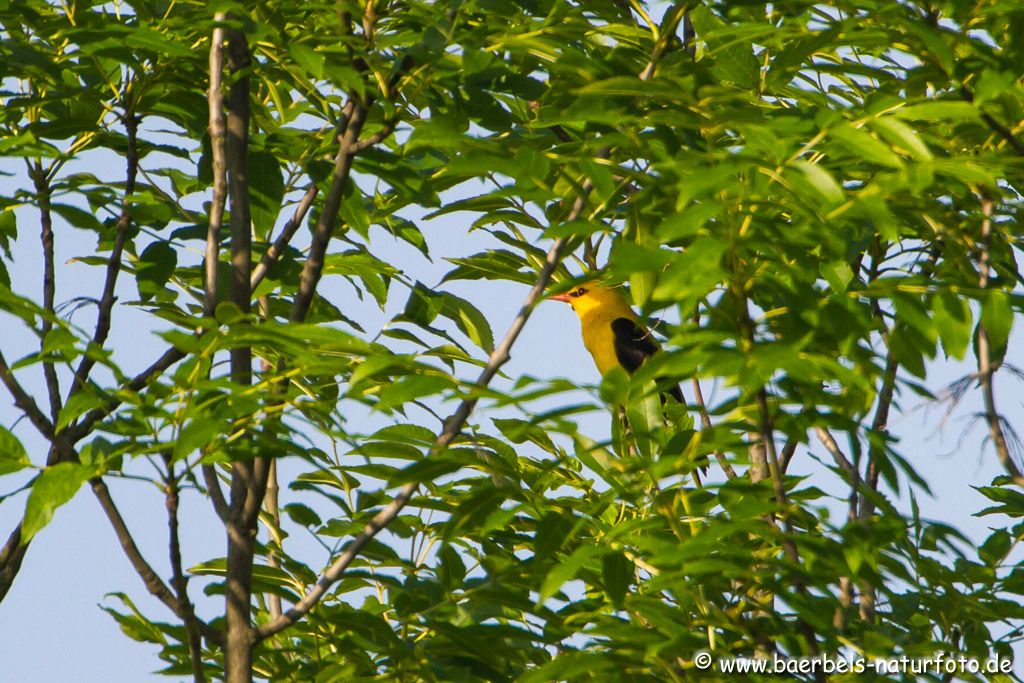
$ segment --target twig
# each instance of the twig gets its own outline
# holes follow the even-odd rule
[[[54,243],[51,203],[51,189],[47,175],[40,164],[30,165],[30,173],[33,179],[40,210],[41,230],[40,236],[43,252],[43,308],[46,313],[42,316],[41,335],[43,343],[53,327],[55,293],[56,289]],[[49,403],[50,418],[56,424],[62,406],[59,380],[52,360],[43,359],[43,368]]]
[[[1012,131],[986,112],[979,110],[981,117],[993,132],[1001,136],[1012,148],[1017,156],[1024,156],[1024,144]],[[961,95],[969,102],[974,103],[974,95],[966,85],[961,86]]]
[[[14,399],[15,405],[25,414],[41,435],[50,440],[54,434],[54,426],[17,380],[1,351],[0,352],[0,379]]]
[[[27,551],[28,545],[21,542],[21,533],[22,523],[18,522],[0,551],[0,603],[4,599],[20,569],[22,562]]]
[[[193,606],[188,597],[188,580],[183,573],[178,518],[178,510],[180,501],[178,483],[174,470],[171,455],[165,455],[164,460],[167,468],[165,502],[168,516],[169,559],[172,573],[171,584],[177,596],[177,602],[180,613],[186,615],[183,619],[187,637],[194,683],[204,683],[206,679],[203,669],[201,638]]]
[[[993,365],[991,357],[991,344],[985,324],[978,324],[977,350],[978,376],[984,401],[986,420],[989,427],[990,437],[995,447],[998,459],[1017,486],[1024,486],[1024,476],[1013,459],[1002,426],[995,400],[994,383],[994,376],[996,369]],[[991,233],[991,216],[993,208],[992,200],[985,195],[981,200],[982,211],[984,216],[981,227],[981,248],[978,259],[979,277],[979,289],[985,291],[989,284]]]
[[[819,426],[815,428],[816,434],[823,445],[833,458],[836,465],[846,473],[850,489],[847,520],[854,523],[858,518],[858,491],[860,483],[859,471],[855,466],[845,455],[839,447],[831,433],[823,427]],[[834,627],[840,631],[845,630],[847,623],[847,611],[853,604],[855,598],[853,581],[847,576],[840,577],[839,606],[834,613],[833,622]]]
[[[224,123],[224,95],[222,90],[223,68],[223,48],[225,40],[225,28],[219,25],[213,29],[209,58],[210,83],[207,95],[209,112],[209,132],[211,140],[213,183],[213,193],[209,217],[205,251],[205,273],[204,316],[212,316],[216,307],[217,273],[220,233],[228,191],[226,171],[225,146],[226,133]],[[221,25],[226,19],[226,13],[220,12],[215,15],[215,22]]]
[[[215,466],[210,464],[203,464],[201,467],[202,474],[215,511],[221,521],[226,523],[230,518],[230,509],[223,493]]]
[[[155,571],[145,560],[135,542],[124,520],[116,506],[104,481],[98,477],[89,481],[93,492],[107,516],[126,555],[150,592],[176,615],[183,620],[187,618],[180,610],[177,598],[163,582]],[[197,618],[196,623],[204,638],[220,647],[224,642],[223,634]]]
[[[340,206],[343,192],[348,182],[352,164],[354,159],[353,148],[359,137],[367,112],[367,105],[357,100],[340,143],[330,186],[324,200],[324,205],[313,234],[308,256],[301,274],[299,288],[294,300],[289,320],[296,321],[304,320],[311,304],[323,269],[325,256],[333,231],[335,222]]]
[[[133,107],[129,104],[126,108],[124,118],[127,140],[126,180],[121,210],[115,228],[115,238],[107,264],[103,288],[98,308],[97,321],[92,340],[94,346],[101,348],[107,339],[111,325],[112,311],[115,300],[115,289],[121,266],[123,250],[128,237],[131,221],[129,210],[131,201],[130,197],[134,193],[138,171],[137,131],[139,122],[133,111]],[[68,396],[68,400],[84,388],[90,373],[95,364],[95,355],[85,354],[77,368]]]
[[[704,429],[709,430],[713,427],[706,405],[703,395],[699,379],[694,376],[691,381],[698,410]],[[737,474],[722,451],[716,449],[714,455],[716,460],[729,479],[735,478]],[[694,317],[699,321],[699,316]]]
[[[262,281],[271,267],[282,254],[298,230],[312,205],[318,193],[318,187],[312,183],[298,204],[292,217],[283,227],[281,232],[271,246],[265,251],[257,265],[253,268],[250,280],[250,287],[253,291]]]

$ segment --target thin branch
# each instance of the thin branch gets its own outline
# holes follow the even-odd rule
[[[0,603],[4,599],[20,569],[29,544],[21,543],[21,532],[22,524],[20,521],[12,531],[4,545],[0,550]]]
[[[977,349],[978,376],[984,401],[986,421],[989,427],[990,437],[995,447],[998,459],[1017,486],[1024,486],[1024,476],[1014,461],[1002,426],[1002,422],[995,402],[994,377],[996,369],[993,365],[991,355],[991,342],[985,324],[978,324]],[[984,216],[981,227],[981,248],[978,259],[979,277],[979,290],[987,290],[989,283],[991,236],[992,231],[991,218],[993,207],[992,200],[986,196],[981,199],[982,212]]]
[[[96,325],[91,344],[99,349],[104,345],[109,333],[115,296],[116,283],[121,269],[123,250],[129,234],[131,223],[129,212],[131,197],[135,190],[138,168],[137,132],[139,121],[135,115],[132,106],[127,106],[124,117],[127,138],[126,167],[126,178],[121,210],[115,228],[115,238],[107,264],[103,289],[99,303]],[[87,354],[82,359],[75,373],[72,385],[69,391],[68,399],[83,389],[95,364],[95,355]]]
[[[999,122],[993,117],[989,113],[979,110],[981,117],[993,132],[997,133],[1001,137],[1008,143],[1017,156],[1024,156],[1024,141],[1022,141],[1008,128]],[[974,95],[965,84],[961,89],[961,95],[969,102],[974,103]]]
[[[833,458],[836,465],[846,473],[850,489],[848,501],[848,522],[854,522],[858,520],[858,491],[860,484],[860,478],[858,469],[845,455],[839,447],[831,433],[823,427],[819,426],[814,429],[816,434],[823,445]],[[854,582],[847,576],[842,576],[838,585],[840,589],[838,598],[840,605],[835,611],[833,618],[833,626],[841,631],[846,629],[849,609],[853,604],[855,599]]]
[[[126,555],[150,592],[176,615],[184,621],[187,617],[181,612],[177,598],[143,557],[132,535],[111,496],[108,488],[102,478],[97,477],[89,481],[93,492],[107,516]],[[223,646],[224,634],[197,618],[196,623],[204,638],[219,646]]]
[[[229,506],[224,496],[215,466],[210,464],[202,464],[201,469],[206,487],[216,513],[222,522],[227,522],[231,515]]]
[[[21,410],[40,433],[49,440],[53,438],[54,432],[53,423],[46,417],[38,406],[17,380],[1,351],[0,352],[0,379],[14,399],[15,406]]]
[[[210,83],[207,95],[209,114],[208,127],[211,140],[213,183],[213,194],[208,224],[205,252],[205,273],[204,316],[212,316],[216,307],[217,273],[220,234],[228,191],[225,153],[226,135],[224,116],[223,71],[225,32],[224,26],[216,26],[212,34],[209,61]],[[225,12],[215,14],[215,21],[219,24],[226,20]]]
[[[780,453],[779,458],[780,470],[782,474],[785,474],[795,455],[796,450],[801,440],[795,438],[788,441],[787,442]]]
[[[324,266],[325,256],[334,228],[343,193],[348,181],[354,157],[353,148],[359,137],[367,112],[367,104],[356,101],[345,131],[341,138],[329,189],[325,197],[323,209],[315,227],[309,251],[300,279],[299,288],[294,300],[289,320],[296,321],[304,320],[311,304]]]
[[[178,511],[180,501],[178,481],[174,471],[171,455],[165,455],[164,459],[167,469],[165,504],[168,516],[169,559],[172,573],[171,584],[177,596],[178,610],[187,616],[183,619],[186,632],[194,683],[205,683],[206,678],[203,670],[201,637],[193,606],[188,597],[188,580],[183,573],[179,534]]]
[[[713,425],[710,418],[703,395],[699,379],[694,376],[691,380],[696,403],[703,427],[707,430],[712,429]],[[714,455],[716,460],[729,479],[738,477],[725,455],[721,450],[715,450]],[[699,316],[694,317],[699,321]]]
[[[318,187],[312,183],[297,205],[292,217],[285,225],[275,241],[263,254],[258,264],[253,268],[250,281],[250,287],[253,291],[262,281],[271,267],[285,250],[303,222],[318,193]]]
[[[46,337],[52,329],[55,303],[56,282],[54,260],[54,236],[52,223],[51,196],[51,189],[46,172],[38,164],[31,167],[30,172],[33,179],[40,211],[41,227],[40,237],[43,250],[43,307],[46,314],[42,316],[41,333],[44,344]],[[51,420],[56,423],[62,406],[59,381],[53,361],[44,359],[43,368],[48,397]]]
[[[379,130],[372,135],[355,143],[352,149],[352,154],[357,154],[370,147],[377,145],[388,137],[394,132],[395,126],[395,122],[387,122]]]

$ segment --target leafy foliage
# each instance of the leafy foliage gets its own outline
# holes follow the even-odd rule
[[[1017,254],[1024,137],[1024,16],[1014,2],[714,2],[669,4],[596,0],[290,3],[0,2],[3,107],[0,154],[25,163],[0,198],[0,309],[36,341],[0,369],[18,412],[0,428],[0,476],[28,487],[24,522],[0,555],[4,595],[31,540],[87,480],[117,528],[103,479],[146,472],[175,511],[180,486],[208,495],[230,536],[245,528],[244,495],[262,511],[248,558],[212,558],[163,581],[173,624],[141,612],[126,594],[109,610],[129,638],[159,645],[167,674],[231,680],[685,680],[718,676],[694,668],[694,652],[749,656],[855,653],[867,657],[1010,656],[1024,617],[1020,571],[1010,559],[1024,511],[1010,425],[998,411],[992,385],[1008,373],[1007,349],[1021,303]],[[499,376],[504,333],[458,285],[487,282],[509,297],[550,276],[560,281],[597,269],[630,285],[634,301],[666,337],[665,349],[632,378],[613,373],[600,386],[609,405],[625,403],[629,428],[589,434],[577,417],[593,409],[567,380]],[[915,501],[928,484],[886,427],[907,397],[925,395],[934,362],[967,357],[979,370],[960,387],[985,395],[985,423],[1007,475],[978,490],[993,501],[993,533],[977,550],[953,528],[921,519]],[[225,618],[202,624],[185,589],[189,581],[216,597],[244,584],[253,627]],[[709,406],[691,390],[689,411],[662,419],[653,380],[721,382],[725,388]],[[306,531],[348,564],[292,625],[280,619],[316,586],[324,565],[294,541]],[[106,338],[133,310],[163,347],[141,365]],[[9,268],[27,217],[43,226],[42,300],[29,299],[41,274]],[[211,60],[226,35],[227,142],[209,125]],[[433,225],[454,223],[475,252],[432,261]],[[55,276],[52,244],[83,244],[96,244]],[[33,428],[49,443],[48,459],[32,461],[19,440]],[[232,660],[232,628],[252,650],[251,671]],[[813,478],[786,475],[791,461],[820,455]],[[84,267],[97,271],[101,286],[82,293],[73,280]],[[222,231],[215,196],[223,178],[232,185]],[[43,376],[46,395],[25,392],[18,379]],[[708,458],[716,469],[702,486],[692,472]],[[260,466],[280,472],[260,487]],[[496,417],[475,419],[477,400]]]

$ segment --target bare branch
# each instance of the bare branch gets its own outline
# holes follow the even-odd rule
[[[4,599],[20,570],[28,545],[21,542],[21,531],[22,525],[20,521],[9,536],[7,541],[0,550],[0,603]]]
[[[194,683],[205,683],[206,678],[203,670],[201,637],[193,606],[188,597],[187,587],[188,581],[184,574],[182,567],[178,518],[178,510],[180,501],[178,483],[170,455],[165,455],[164,459],[167,469],[165,504],[168,516],[169,559],[172,573],[171,584],[176,594],[179,613],[186,615],[183,620],[186,631]]]
[[[848,522],[855,522],[858,518],[858,492],[860,484],[859,472],[855,466],[845,455],[839,447],[831,433],[823,427],[819,426],[815,428],[816,434],[823,445],[833,458],[836,465],[846,473],[850,489],[848,500]],[[847,622],[847,612],[853,604],[855,597],[854,582],[847,576],[842,576],[840,580],[838,597],[840,605],[834,613],[833,622],[834,627],[840,630],[845,630]]]
[[[1024,476],[1014,461],[1003,429],[1002,422],[996,405],[994,387],[994,375],[997,368],[993,366],[991,355],[991,342],[985,324],[979,324],[977,342],[978,377],[984,401],[986,421],[989,427],[990,437],[996,450],[997,458],[1017,486],[1024,486]],[[979,277],[979,288],[984,291],[988,288],[989,280],[990,263],[992,200],[986,196],[981,199],[982,212],[984,216],[981,228],[981,248],[978,259]]]
[[[358,138],[367,113],[366,105],[357,100],[345,131],[342,136],[336,158],[330,186],[325,197],[322,211],[314,230],[310,248],[300,279],[299,288],[294,300],[290,316],[291,321],[304,320],[311,304],[323,269],[326,251],[333,233],[334,225],[340,206],[343,192],[348,182],[354,156],[353,149]]]
[[[137,132],[139,122],[132,108],[129,104],[126,108],[124,119],[127,137],[125,190],[121,210],[115,228],[115,238],[107,264],[103,288],[98,308],[97,321],[91,344],[97,347],[102,347],[106,340],[110,330],[116,283],[120,272],[123,249],[128,237],[131,220],[129,213],[131,195],[134,193],[138,170]],[[68,399],[83,389],[95,364],[95,357],[91,355],[84,355],[76,371]]]
[[[704,399],[699,379],[695,376],[691,381],[698,410],[704,429],[709,430],[713,427]],[[716,460],[729,479],[735,478],[737,474],[722,451],[716,450],[714,454]],[[695,316],[695,320],[699,325],[699,315]]]
[[[207,95],[209,111],[209,132],[211,140],[213,183],[213,194],[209,217],[205,253],[205,280],[204,315],[212,316],[216,306],[217,273],[220,233],[228,191],[226,171],[225,148],[226,133],[224,123],[223,64],[223,48],[225,40],[225,29],[221,26],[215,26],[212,34],[209,58],[210,83]],[[222,23],[227,18],[224,12],[215,15],[215,22]]]
[[[48,439],[52,439],[54,432],[54,426],[17,380],[1,351],[0,352],[0,379],[14,399],[15,406],[21,410],[40,433]]]
[[[203,464],[201,468],[204,480],[214,508],[221,521],[226,523],[229,520],[231,515],[229,506],[224,496],[215,466],[210,464]]]
[[[250,287],[253,291],[263,280],[272,264],[276,262],[287,247],[299,228],[312,205],[318,193],[318,187],[312,183],[297,205],[292,217],[285,225],[275,241],[264,253],[259,262],[253,269],[250,280]]]
[[[177,598],[163,582],[157,573],[145,560],[135,542],[124,520],[115,504],[105,483],[100,477],[90,480],[93,492],[107,516],[126,555],[151,594],[161,601],[178,617],[185,620],[187,615],[181,613]],[[197,625],[204,638],[213,643],[223,647],[223,634],[197,618]]]
[[[33,180],[40,209],[41,227],[40,237],[43,250],[43,307],[46,313],[42,318],[41,331],[43,342],[53,327],[53,322],[56,285],[54,258],[54,236],[52,223],[51,190],[47,174],[39,164],[30,165],[30,174]],[[43,368],[49,403],[50,418],[56,424],[62,406],[59,381],[53,361],[44,359]]]

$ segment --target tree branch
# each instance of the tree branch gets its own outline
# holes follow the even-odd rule
[[[4,545],[0,550],[0,603],[4,599],[20,569],[29,545],[21,543],[21,531],[22,525],[20,521],[12,531]]]
[[[91,488],[109,520],[126,555],[151,594],[167,606],[173,613],[184,621],[188,616],[181,612],[177,598],[163,582],[157,573],[145,560],[135,542],[124,520],[115,504],[105,483],[101,477],[90,480]],[[197,618],[196,623],[204,638],[219,646],[223,646],[224,640],[222,633]]]
[[[977,342],[977,359],[979,383],[981,387],[989,432],[999,460],[1003,467],[1017,486],[1024,486],[1024,476],[1013,459],[1002,426],[1002,420],[996,405],[994,387],[994,376],[996,369],[992,363],[991,352],[991,343],[986,327],[979,322]],[[979,278],[979,288],[983,291],[988,289],[989,282],[991,235],[992,231],[991,218],[993,207],[992,200],[986,196],[981,199],[982,212],[984,216],[981,227],[981,247],[978,258]]]
[[[115,228],[115,238],[107,264],[103,288],[98,308],[97,321],[91,344],[99,349],[104,345],[110,330],[116,283],[120,272],[123,250],[128,237],[131,220],[129,213],[131,195],[134,193],[138,170],[137,130],[139,121],[135,115],[132,106],[127,105],[124,117],[127,138],[127,152],[125,189],[121,210]],[[82,359],[75,373],[72,385],[68,395],[68,400],[84,388],[90,373],[95,364],[95,356],[87,354]]]
[[[1021,141],[1012,131],[986,112],[979,110],[981,117],[993,132],[997,133],[1001,137],[1008,143],[1017,156],[1024,156],[1024,141]],[[969,102],[974,103],[974,95],[965,84],[961,89],[961,95]]]
[[[53,327],[56,285],[54,259],[54,236],[52,223],[51,190],[47,175],[40,164],[30,166],[30,171],[34,184],[40,209],[41,229],[40,237],[43,251],[43,308],[46,314],[42,316],[41,333],[43,343]],[[43,359],[43,368],[49,403],[50,418],[56,424],[62,406],[59,380],[52,360]]]
[[[15,406],[21,410],[40,433],[44,437],[49,440],[53,438],[54,432],[54,426],[17,380],[1,351],[0,352],[0,379],[14,399]]]
[[[308,255],[301,274],[299,288],[292,305],[290,320],[295,321],[304,320],[311,304],[323,269],[326,251],[330,241],[341,202],[343,192],[348,182],[354,155],[353,148],[359,137],[367,112],[367,105],[356,100],[347,126],[341,138],[329,189],[325,197],[323,209],[315,227]]]
[[[829,431],[823,427],[817,426],[814,431],[823,445],[833,458],[836,465],[846,473],[850,490],[848,501],[848,522],[852,523],[858,520],[858,497],[860,482],[859,470],[844,454]],[[840,631],[845,630],[847,623],[847,610],[853,605],[855,597],[853,581],[847,576],[841,576],[839,584],[840,591],[838,598],[840,605],[835,611],[833,619],[833,626]]]
[[[187,616],[183,619],[186,632],[194,683],[205,683],[205,675],[203,669],[201,637],[193,606],[188,597],[188,580],[185,576],[182,567],[178,518],[178,510],[180,502],[178,480],[174,472],[171,455],[165,455],[164,459],[167,470],[165,501],[168,517],[169,559],[172,573],[171,584],[177,596],[178,610]]]
[[[318,187],[312,183],[298,204],[292,217],[285,225],[275,241],[263,254],[258,264],[253,268],[250,281],[250,287],[253,291],[262,281],[271,267],[283,253],[298,230],[312,205],[318,193]]]
[[[205,252],[205,273],[204,316],[212,316],[216,307],[217,273],[220,234],[228,192],[225,154],[225,142],[223,78],[223,48],[225,40],[225,27],[217,25],[212,32],[209,60],[210,82],[207,95],[209,112],[208,128],[211,140],[213,184],[213,193],[208,224]],[[226,20],[226,13],[220,12],[215,15],[215,21],[219,24]]]

